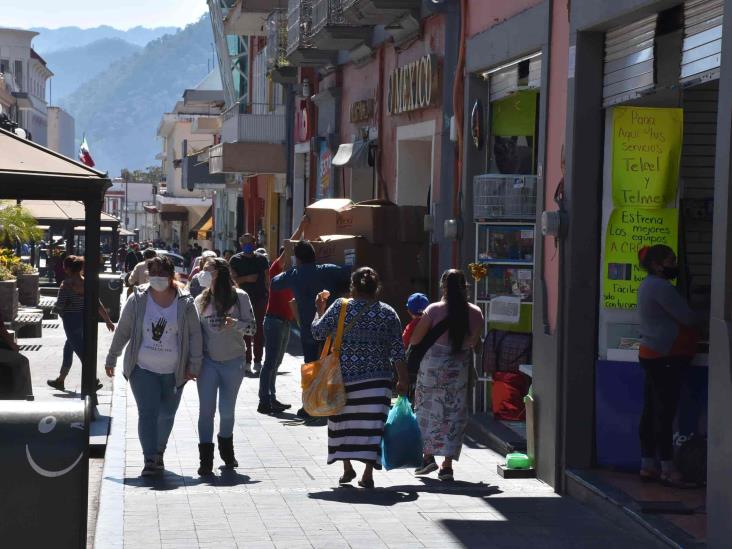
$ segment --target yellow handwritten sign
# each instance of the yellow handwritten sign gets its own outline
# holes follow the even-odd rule
[[[663,208],[675,201],[678,183],[683,131],[683,108],[655,108],[617,107],[613,110],[612,167],[612,189],[613,203],[614,207]]]
[[[669,246],[676,252],[678,245],[678,209],[669,209],[616,208],[612,213],[608,223],[605,250],[603,300],[605,308],[630,309],[637,307],[637,293],[640,285],[647,273],[639,266],[638,253],[642,247],[663,244]]]

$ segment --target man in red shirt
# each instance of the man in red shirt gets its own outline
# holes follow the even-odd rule
[[[259,399],[258,412],[264,414],[279,413],[292,407],[288,404],[283,404],[276,399],[276,382],[277,372],[282,361],[289,342],[291,326],[294,319],[293,309],[290,302],[295,299],[293,293],[290,289],[278,290],[270,290],[263,325],[265,359],[260,374]],[[281,248],[279,256],[272,264],[269,269],[269,276],[270,280],[285,270],[287,258],[283,248]],[[304,230],[305,218],[291,238],[296,241]]]

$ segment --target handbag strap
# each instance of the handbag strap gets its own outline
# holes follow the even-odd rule
[[[448,318],[446,318],[430,328],[430,329],[423,339],[425,353],[430,349],[445,332],[448,328],[449,324]]]
[[[345,331],[345,321],[347,310],[348,305],[351,300],[343,298],[341,300],[341,306],[337,328],[336,334],[333,343],[333,349],[335,353],[340,353],[341,347],[342,342]]]

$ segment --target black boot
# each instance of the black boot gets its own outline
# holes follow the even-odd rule
[[[201,476],[212,474],[213,470],[214,447],[214,443],[199,443],[200,466],[197,473]]]
[[[218,436],[219,453],[227,468],[235,468],[239,466],[239,465],[234,455],[233,441],[233,437],[225,438]]]

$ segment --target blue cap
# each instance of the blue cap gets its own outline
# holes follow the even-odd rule
[[[407,308],[409,312],[415,315],[421,313],[426,309],[429,304],[429,299],[425,294],[421,293],[414,293],[408,298],[407,303]]]

